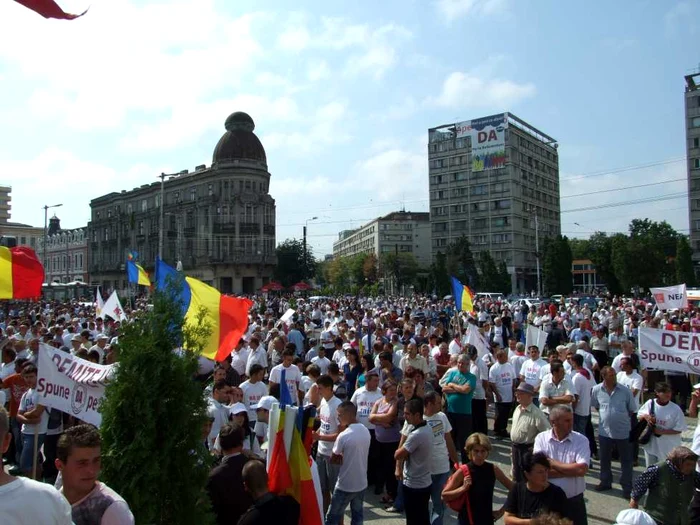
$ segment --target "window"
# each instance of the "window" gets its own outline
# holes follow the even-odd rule
[[[695,128],[700,127],[700,117],[693,117],[691,121],[691,127]]]
[[[147,199],[143,199],[141,203],[141,210],[142,212],[146,212],[148,209],[148,203]]]
[[[213,195],[213,185],[214,184],[210,183],[208,185],[208,195],[211,196]]]
[[[486,185],[480,185],[472,187],[472,195],[484,195],[488,193]]]
[[[190,189],[190,199],[191,201],[195,201],[197,196],[197,191],[196,187]]]
[[[700,169],[700,158],[693,158],[695,159],[691,159],[692,163],[692,168],[695,169]]]
[[[160,207],[161,201],[161,196],[160,194],[156,194],[155,199],[155,207]]]
[[[696,137],[694,138],[693,139],[693,148],[700,148],[700,137]]]
[[[107,217],[110,218],[112,217],[112,212],[111,208],[107,210]]]
[[[133,206],[130,202],[128,205],[127,203],[127,213],[129,214],[133,213]]]
[[[104,228],[104,240],[107,241],[109,240],[109,230],[108,228]]]
[[[493,202],[494,206],[494,209],[507,209],[511,207],[511,203],[510,199],[504,199],[502,200],[498,200]]]
[[[137,231],[138,235],[144,235],[144,223],[141,219],[139,222],[138,220],[138,227]]]
[[[492,219],[492,225],[495,227],[501,227],[508,226],[509,224],[509,218],[507,217],[497,217]]]

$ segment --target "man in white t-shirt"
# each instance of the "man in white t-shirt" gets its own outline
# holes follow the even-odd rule
[[[351,508],[351,523],[363,523],[363,508],[364,494],[368,485],[367,478],[368,459],[371,440],[371,436],[365,425],[358,422],[356,416],[358,407],[352,402],[345,401],[340,404],[337,409],[339,424],[344,429],[337,437],[333,445],[331,459],[332,463],[340,466],[337,478],[325,520],[326,524],[336,524],[341,522],[346,508],[349,504]]]
[[[339,471],[339,465],[331,463],[333,445],[341,429],[339,425],[338,408],[342,401],[334,395],[332,378],[327,375],[321,375],[316,382],[321,398],[319,413],[320,428],[313,432],[313,439],[318,442],[318,447],[316,460],[318,467],[321,489],[323,497],[324,515],[330,503],[330,497],[336,483]]]
[[[256,335],[250,338],[248,355],[246,363],[246,368],[245,375],[250,376],[250,369],[253,364],[259,364],[267,371],[268,363],[267,355],[264,349],[260,344],[259,339]]]
[[[21,424],[22,452],[20,458],[20,468],[27,477],[32,476],[33,466],[34,439],[36,438],[38,443],[37,450],[40,450],[46,437],[49,415],[44,406],[38,403],[39,396],[36,390],[37,378],[37,369],[35,365],[30,363],[23,368],[21,374],[29,389],[23,395],[20,402],[16,420]],[[37,459],[38,464],[36,471],[37,479],[41,479],[41,460]]]
[[[70,504],[53,486],[26,478],[16,478],[6,473],[4,469],[0,468],[0,520],[3,524],[22,525],[48,524],[55,525],[73,525]],[[9,431],[9,418],[5,409],[0,406],[0,464],[2,464],[2,457],[8,450],[12,437]]]
[[[508,361],[506,352],[499,349],[496,355],[497,362],[489,369],[489,381],[496,405],[496,417],[494,423],[494,434],[499,437],[504,438],[509,438],[509,434],[507,431],[507,425],[513,406],[513,394],[515,387],[516,377],[514,368]]]
[[[318,348],[318,355],[311,359],[311,363],[319,367],[322,375],[328,374],[328,369],[331,362],[326,356],[326,349],[322,346]]]
[[[369,416],[374,405],[382,396],[381,392],[378,387],[379,383],[379,378],[378,374],[374,369],[366,373],[366,382],[365,386],[358,389],[353,393],[351,400],[357,408],[357,420],[367,428],[370,434],[371,438],[367,476],[369,482],[374,484],[377,480],[377,473],[379,466],[379,446],[375,436],[375,425],[369,422]]]
[[[536,393],[539,393],[541,379],[539,374],[540,370],[546,363],[543,359],[540,358],[540,349],[535,345],[531,345],[528,349],[528,351],[530,358],[521,365],[519,381],[532,385]],[[537,396],[532,399],[534,404],[539,407],[539,400]]]
[[[301,373],[298,367],[292,364],[294,357],[294,350],[290,348],[286,348],[282,353],[282,363],[272,368],[269,378],[269,385],[271,390],[274,385],[280,385],[283,369],[285,372],[285,381],[291,397],[293,405],[300,405],[303,400],[303,393],[299,387],[301,379]]]
[[[245,343],[245,339],[242,337],[236,346],[233,350],[231,354],[231,366],[241,377],[247,375],[246,370],[249,353],[249,351]]]
[[[71,505],[73,519],[75,523],[96,523],[128,525],[134,525],[134,518],[126,501],[117,493],[98,479],[100,470],[101,442],[100,434],[96,427],[86,424],[82,424],[69,428],[58,441],[56,465],[62,476],[62,485],[61,492]]]
[[[259,402],[262,397],[268,394],[268,388],[262,381],[266,371],[258,364],[253,364],[250,369],[250,378],[242,383],[240,387],[243,393],[243,402],[248,410],[249,423],[253,429],[257,419],[257,415],[256,411],[253,407]]]

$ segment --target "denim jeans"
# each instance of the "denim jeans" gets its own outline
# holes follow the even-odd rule
[[[431,520],[431,525],[442,525],[445,506],[441,497],[441,493],[449,477],[450,473],[448,470],[446,473],[432,475],[431,497],[432,505],[432,509],[430,518]]]
[[[336,487],[332,493],[331,502],[325,518],[325,525],[338,525],[342,519],[346,508],[350,503],[351,511],[351,525],[363,525],[363,512],[364,490],[357,492],[347,492],[340,490]]]
[[[25,473],[31,473],[33,468],[34,434],[26,434],[22,433],[22,450],[19,465],[21,470]],[[37,457],[37,465],[40,465],[43,460],[40,450],[43,444],[46,434],[38,434]]]
[[[614,439],[602,436],[599,436],[600,470],[600,481],[601,485],[608,486],[612,485],[612,477],[611,462],[613,447],[616,446],[619,453],[621,468],[620,484],[625,494],[630,493],[632,488],[633,463],[632,454],[633,445],[626,439]]]
[[[574,421],[573,430],[585,436],[586,434],[586,427],[589,416],[584,416],[578,415],[574,413]]]
[[[393,504],[393,507],[397,509],[401,512],[405,511],[404,510],[404,504],[403,483],[399,481],[397,488],[397,494]]]

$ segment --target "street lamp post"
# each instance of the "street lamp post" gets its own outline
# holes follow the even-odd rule
[[[306,272],[307,266],[307,237],[307,226],[309,222],[319,219],[315,216],[306,220],[303,229],[303,257],[304,269]]]
[[[43,206],[45,217],[44,228],[43,243],[43,247],[42,262],[44,267],[45,277],[47,272],[46,261],[46,256],[48,229],[48,209],[62,206],[62,204],[57,204],[55,205],[45,205]]]

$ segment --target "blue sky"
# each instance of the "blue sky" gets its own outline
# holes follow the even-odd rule
[[[277,202],[277,241],[300,236],[305,219],[311,219],[308,241],[317,255],[330,253],[338,232],[397,209],[428,211],[427,128],[509,110],[559,141],[561,196],[618,190],[562,199],[562,211],[686,191],[685,181],[628,189],[619,188],[685,178],[684,74],[700,65],[700,3],[693,1],[562,2],[558,1],[472,0],[323,2],[178,0],[157,2],[114,0],[94,2],[85,17],[71,22],[45,20],[12,1],[0,1],[0,183],[13,185],[12,220],[41,226],[44,204],[64,203],[58,214],[64,227],[80,227],[89,221],[89,200],[103,194],[155,181],[158,174],[208,164],[228,113],[239,110],[249,112],[267,152],[272,194]],[[562,232],[584,238],[596,230],[623,231],[632,218],[664,219],[687,234],[687,200],[677,199],[562,214]],[[89,4],[84,0],[58,0],[66,10],[79,11]]]

